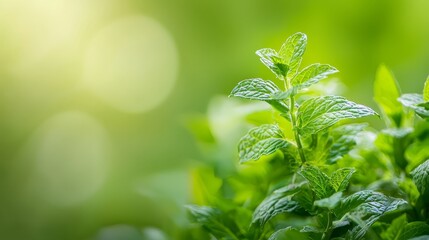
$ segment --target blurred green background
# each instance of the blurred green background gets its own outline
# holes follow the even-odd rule
[[[404,92],[419,92],[429,71],[429,2],[425,0],[297,1],[276,0],[264,1],[131,0],[0,0],[0,209],[0,239],[16,240],[85,239],[169,239],[169,235],[186,222],[182,206],[190,200],[190,168],[198,164],[199,152],[186,126],[189,116],[204,114],[211,99],[217,95],[227,95],[239,80],[254,77],[272,78],[271,74],[259,61],[254,52],[263,47],[278,48],[286,37],[298,31],[307,33],[309,41],[303,65],[315,62],[328,63],[341,70],[336,76],[346,85],[345,95],[355,101],[375,107],[372,97],[372,84],[377,66],[383,62],[392,69]],[[381,126],[381,122],[374,121],[374,126]]]

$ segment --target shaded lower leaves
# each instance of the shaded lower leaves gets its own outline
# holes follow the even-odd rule
[[[426,201],[429,200],[429,160],[427,160],[416,168],[411,173],[413,180],[417,187],[420,193],[422,198]]]
[[[294,213],[304,215],[306,214],[304,208],[300,202],[300,198],[294,198],[301,190],[305,188],[305,184],[301,184],[297,185],[290,185],[286,187],[277,190],[261,202],[259,206],[255,209],[252,220],[252,226],[257,227],[263,228],[266,223],[271,219],[278,215],[284,213]]]

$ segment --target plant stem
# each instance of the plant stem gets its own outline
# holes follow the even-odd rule
[[[298,150],[301,160],[302,164],[306,162],[306,160],[302,145],[299,133],[298,132],[297,126],[295,113],[294,108],[295,103],[293,94],[290,97],[290,115],[292,127],[294,134],[295,140],[297,144]]]
[[[332,220],[332,214],[330,210],[328,213],[328,219],[326,228],[322,236],[322,240],[329,239],[331,234]]]
[[[296,120],[295,103],[295,101],[294,94],[290,94],[290,99],[289,114],[291,122],[295,140],[297,144],[297,146],[301,161],[301,165],[306,162],[306,160],[301,141],[300,136],[298,132]],[[285,91],[287,91],[291,86],[290,80],[285,77],[285,78],[282,79],[284,83]]]

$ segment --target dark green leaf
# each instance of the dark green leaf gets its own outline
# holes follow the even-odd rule
[[[392,222],[385,232],[384,230],[381,234],[382,239],[385,240],[397,240],[399,235],[400,235],[404,228],[407,223],[407,219],[405,214],[404,214],[392,221]]]
[[[289,143],[284,139],[284,135],[280,128],[276,125],[265,124],[258,127],[252,129],[243,137],[241,139],[238,146],[240,162],[242,163],[253,160],[257,160],[264,155],[269,155],[274,153],[279,149],[287,147]]]
[[[417,187],[421,195],[424,200],[429,200],[429,160],[428,160],[423,163],[419,165],[416,169],[414,169],[411,173],[413,180]]]
[[[415,222],[411,222],[407,224],[396,239],[399,240],[408,240],[408,239],[424,235],[429,235],[429,225],[424,222],[417,221]]]
[[[268,221],[279,214],[286,213],[296,213],[303,212],[303,208],[297,202],[292,199],[293,195],[299,191],[302,185],[292,185],[287,187],[280,189],[276,191],[261,202],[261,204],[255,209],[252,220],[252,225],[259,227],[263,227]]]
[[[307,36],[303,33],[298,32],[289,37],[282,46],[279,52],[279,55],[289,67],[289,70],[287,74],[287,78],[290,79],[296,74],[299,68],[300,64],[302,60],[302,57],[305,51],[307,43]]]
[[[408,205],[406,201],[401,199],[390,198],[380,193],[369,190],[365,190],[358,192],[351,195],[342,200],[339,206],[334,210],[336,217],[341,218],[345,214],[352,211],[357,211],[363,214],[375,215],[380,216],[384,214],[406,206]]]

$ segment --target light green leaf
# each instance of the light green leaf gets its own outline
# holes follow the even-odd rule
[[[231,96],[254,100],[260,100],[265,101],[270,100],[274,100],[273,95],[281,93],[281,91],[276,84],[271,81],[258,78],[254,79],[247,79],[240,82],[237,85],[232,91],[230,95]]]
[[[414,110],[416,114],[423,118],[428,118],[429,116],[429,110],[426,109],[425,106],[421,106],[421,104],[424,104],[423,95],[419,94],[404,94],[397,100],[400,102],[406,107],[408,107]]]
[[[330,183],[336,192],[340,192],[345,190],[347,187],[349,183],[349,181],[355,171],[355,169],[353,168],[343,168],[336,170],[331,176]]]
[[[426,80],[424,86],[423,95],[423,99],[426,103],[427,102],[429,101],[429,75]]]
[[[335,208],[338,204],[340,201],[342,196],[342,192],[338,192],[327,198],[321,199],[314,202],[314,205],[319,207],[326,208],[330,209],[331,210]]]
[[[296,74],[302,61],[302,57],[305,51],[307,43],[307,36],[303,33],[298,32],[289,37],[282,46],[279,52],[279,55],[289,67],[289,71],[287,73],[287,78],[290,79]]]
[[[350,152],[356,144],[356,135],[369,125],[365,123],[362,124],[349,124],[340,126],[335,128],[330,131],[330,135],[332,136],[334,142],[333,143],[329,150],[329,154],[326,160],[330,163],[334,163]]]
[[[402,103],[404,106],[414,108],[415,105],[419,104],[424,102],[423,97],[421,94],[411,93],[407,94],[402,94],[398,99],[398,101]]]
[[[242,163],[253,160],[257,160],[264,155],[269,155],[274,153],[279,149],[287,147],[289,143],[284,139],[284,135],[280,128],[276,125],[265,124],[258,127],[252,129],[243,137],[241,139],[238,146],[240,163]]]
[[[412,171],[411,173],[413,180],[417,187],[421,195],[424,200],[429,200],[429,160],[427,160]]]
[[[299,131],[302,135],[315,134],[333,125],[343,119],[358,118],[371,115],[378,115],[370,108],[347,100],[343,97],[337,96],[323,96],[309,99],[302,103],[298,110],[298,127]]]
[[[207,230],[212,234],[218,238],[226,237],[230,239],[238,239],[225,224],[222,218],[222,213],[219,209],[205,206],[187,205],[186,207],[193,221],[200,224]]]
[[[279,214],[286,213],[304,213],[304,209],[300,206],[298,202],[293,200],[292,198],[296,193],[300,191],[302,184],[300,185],[292,185],[278,190],[263,200],[260,204],[255,210],[253,214],[252,221],[252,226],[263,228],[264,225],[271,219]]]
[[[305,178],[309,183],[310,184],[310,188],[314,191],[318,199],[322,199],[328,197],[334,193],[335,191],[332,187],[330,183],[330,178],[324,173],[319,169],[313,166],[304,166],[299,172],[299,174]]]
[[[257,50],[256,53],[260,58],[261,62],[271,70],[278,78],[283,80],[286,75],[288,71],[288,66],[284,61],[277,53],[275,50],[268,48]]]
[[[393,123],[395,123],[396,128],[400,126],[401,118],[403,110],[397,99],[401,96],[399,85],[393,75],[385,65],[381,65],[377,71],[376,78],[374,84],[374,98],[377,103],[379,107]]]
[[[331,74],[337,73],[338,71],[337,69],[327,64],[321,64],[317,63],[309,66],[305,68],[294,77],[291,81],[292,86],[299,89],[305,88],[317,83]]]
[[[400,233],[395,240],[407,240],[416,237],[424,235],[429,235],[429,225],[424,222],[420,221],[414,221],[416,222],[411,222],[405,225],[404,229]]]
[[[265,101],[271,105],[276,109],[282,113],[288,113],[289,109],[286,103],[282,101],[284,98],[280,97],[285,93],[280,90],[276,84],[271,81],[258,78],[253,79],[247,79],[240,82],[237,85],[231,92],[230,96],[238,97],[246,99],[255,100]]]

